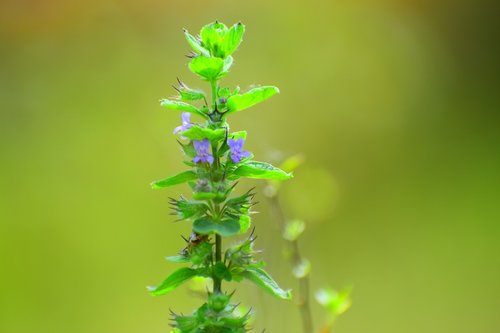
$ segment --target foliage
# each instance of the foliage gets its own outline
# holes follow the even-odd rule
[[[248,135],[245,131],[231,132],[226,118],[230,114],[245,110],[266,100],[279,93],[278,87],[270,86],[257,87],[241,94],[239,87],[232,89],[220,86],[219,81],[228,74],[233,63],[232,55],[241,43],[246,27],[240,22],[229,28],[217,21],[203,27],[197,37],[184,30],[185,37],[192,51],[188,68],[202,79],[209,82],[211,90],[211,106],[207,101],[207,95],[203,90],[190,88],[178,79],[179,87],[174,87],[179,96],[159,101],[167,109],[182,111],[182,124],[174,129],[174,133],[179,135],[181,148],[185,156],[184,163],[189,169],[176,175],[152,182],[151,187],[157,189],[187,183],[192,191],[192,199],[170,199],[173,213],[179,220],[192,222],[192,234],[186,241],[186,247],[177,255],[167,257],[168,261],[190,265],[172,272],[158,287],[150,287],[150,295],[157,296],[167,294],[186,282],[199,278],[207,278],[213,280],[213,290],[208,293],[207,301],[190,315],[180,315],[173,313],[173,332],[186,333],[210,332],[214,333],[247,332],[251,312],[241,314],[231,302],[231,296],[221,290],[222,281],[249,281],[275,297],[282,299],[291,299],[291,291],[282,289],[264,269],[264,263],[255,259],[253,233],[245,240],[223,251],[221,239],[246,233],[250,228],[254,192],[251,190],[240,196],[232,195],[238,180],[242,178],[264,179],[278,181],[292,178],[292,174],[266,163],[252,160],[253,155],[242,147]],[[191,122],[191,115],[199,116],[202,121],[198,123]]]

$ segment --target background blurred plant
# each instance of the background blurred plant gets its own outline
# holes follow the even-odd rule
[[[301,314],[302,328],[304,333],[314,332],[314,328],[312,312],[310,304],[311,294],[310,275],[312,266],[310,261],[302,255],[300,251],[299,240],[305,230],[306,226],[304,221],[297,219],[288,219],[281,204],[279,195],[281,187],[279,182],[268,180],[264,193],[269,200],[276,222],[286,246],[284,254],[289,261],[292,267],[292,273],[298,282],[298,291],[295,300]],[[324,324],[320,328],[319,333],[325,333],[330,332],[337,317],[341,314],[348,310],[351,305],[351,297],[350,299],[351,288],[345,288],[340,291],[329,288],[318,289],[315,293],[315,298],[320,305],[327,311],[327,317]],[[290,172],[295,171],[305,160],[302,155],[294,155],[285,160],[280,167],[283,171]]]
[[[283,299],[291,299],[291,292],[280,288],[264,269],[265,261],[255,259],[254,242],[256,238],[253,231],[247,238],[223,250],[222,239],[245,234],[250,228],[254,193],[253,188],[238,196],[231,196],[240,178],[266,179],[275,181],[290,179],[293,175],[266,163],[252,160],[253,155],[242,147],[248,135],[245,131],[230,132],[227,116],[255,105],[278,93],[278,88],[271,86],[257,87],[241,94],[239,87],[232,89],[220,86],[219,82],[229,71],[233,63],[232,55],[241,43],[245,28],[240,22],[229,28],[217,21],[203,27],[197,37],[184,30],[185,37],[192,49],[189,66],[191,71],[210,83],[212,105],[208,105],[206,94],[202,90],[190,88],[178,79],[179,87],[174,87],[178,94],[175,99],[163,99],[160,104],[169,109],[182,111],[182,123],[173,130],[185,143],[178,141],[186,158],[184,162],[190,170],[152,183],[152,188],[163,188],[185,183],[189,184],[193,192],[191,201],[181,197],[170,201],[174,215],[180,220],[193,221],[191,237],[183,237],[187,245],[178,255],[167,257],[168,261],[190,264],[171,273],[159,286],[150,288],[150,293],[155,296],[167,294],[185,282],[194,278],[209,278],[213,285],[207,296],[207,301],[190,315],[180,315],[172,312],[173,332],[186,333],[243,333],[247,331],[251,312],[238,311],[239,304],[230,303],[233,293],[225,293],[222,288],[222,282],[249,280],[276,297]],[[202,117],[204,123],[191,123],[191,114]],[[192,105],[197,101],[201,106]]]

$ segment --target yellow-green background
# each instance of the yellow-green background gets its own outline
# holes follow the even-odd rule
[[[188,49],[181,28],[194,31],[216,18],[231,25],[241,19],[248,27],[244,42],[236,56],[232,73],[224,82],[231,85],[274,84],[281,88],[281,96],[233,117],[231,128],[250,132],[246,146],[260,160],[273,161],[300,151],[308,160],[284,188],[283,199],[288,216],[303,218],[308,224],[301,248],[313,264],[312,280],[315,287],[354,285],[354,305],[336,324],[337,333],[444,333],[495,333],[500,331],[500,151],[498,14],[493,1],[219,1],[157,0],[129,1],[3,0],[0,6],[0,331],[7,333],[61,333],[168,332],[168,308],[188,313],[200,300],[191,298],[184,287],[161,299],[148,296],[144,286],[160,282],[177,265],[165,262],[162,256],[174,254],[184,245],[178,234],[189,234],[188,223],[173,224],[167,209],[167,197],[188,192],[188,187],[151,191],[148,182],[184,170],[172,130],[180,121],[179,113],[160,109],[157,99],[170,96],[176,75],[194,87],[206,87],[186,69]],[[292,304],[260,293],[253,285],[244,284],[234,296],[256,310],[255,328],[269,332],[298,332],[298,314]],[[258,195],[260,213],[254,220],[269,270],[284,287],[296,287],[281,256],[282,246],[263,195]],[[314,307],[318,325],[324,312]]]

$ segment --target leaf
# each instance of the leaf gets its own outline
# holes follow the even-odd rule
[[[190,142],[186,144],[184,144],[179,141],[178,142],[181,146],[181,148],[184,153],[188,158],[193,159],[197,154],[192,142]],[[195,164],[193,163],[189,161],[189,163]]]
[[[234,132],[229,135],[229,138],[231,138],[235,140],[241,138],[245,140],[246,140],[247,136],[247,132],[245,131],[236,131],[238,132]]]
[[[206,94],[201,90],[197,89],[192,89],[186,86],[182,87],[178,90],[179,94],[181,100],[188,101],[194,101],[201,100],[206,98]]]
[[[233,63],[233,58],[232,56],[228,56],[224,61],[224,65],[221,73],[218,77],[218,78],[222,78],[224,76],[229,73],[229,71]]]
[[[200,42],[185,29],[184,28],[184,33],[187,41],[194,51],[199,53],[205,56],[209,57],[210,55],[209,51],[200,44]]]
[[[239,219],[240,229],[240,234],[243,234],[247,232],[251,225],[251,218],[247,215],[241,215]]]
[[[280,92],[278,88],[273,86],[265,86],[261,87],[255,88],[243,94],[234,95],[228,98],[227,105],[228,110],[227,113],[237,112],[248,108],[261,102]]]
[[[298,239],[305,229],[305,224],[303,221],[299,220],[294,220],[289,222],[285,225],[285,227],[283,233],[283,238],[286,240],[290,241],[294,241]]]
[[[160,105],[165,107],[169,109],[182,111],[187,112],[188,112],[199,115],[207,119],[208,119],[208,115],[204,113],[204,112],[192,105],[181,101],[177,101],[168,99],[164,99],[160,100]]]
[[[209,208],[206,203],[185,200],[182,196],[180,200],[171,199],[170,202],[174,211],[181,220],[184,220],[189,218],[198,217],[204,214]]]
[[[211,57],[200,56],[193,58],[189,64],[189,67],[192,72],[209,81],[213,81],[217,79],[221,73],[224,67],[224,60],[220,59],[221,58]]]
[[[222,46],[223,40],[228,30],[226,26],[222,23],[216,21],[207,25],[202,28],[200,32],[200,36],[202,40],[203,45],[208,49],[213,57],[225,58],[225,55],[223,51]]]
[[[230,55],[237,50],[242,40],[243,35],[245,31],[245,26],[240,22],[231,27],[226,34],[224,38],[223,45],[222,44],[223,51],[226,56]]]
[[[208,192],[195,192],[192,197],[196,200],[209,200],[215,198],[217,194],[216,193]]]
[[[190,246],[189,253],[190,261],[195,265],[202,265],[206,266],[208,261],[211,261],[212,255],[212,246],[214,245],[206,241],[204,241],[194,246]]]
[[[213,272],[217,278],[222,279],[229,281],[233,280],[232,279],[232,277],[231,273],[223,262],[217,262],[213,267]]]
[[[188,138],[192,140],[199,140],[208,139],[211,141],[217,141],[223,139],[225,136],[225,129],[223,128],[212,129],[198,126],[193,126],[187,130],[182,132],[181,135]]]
[[[232,219],[225,219],[219,222],[206,218],[201,218],[194,221],[193,225],[193,229],[196,233],[207,235],[205,234],[216,233],[224,237],[234,236],[239,233],[240,229],[239,221]]]
[[[228,98],[231,94],[231,90],[229,88],[225,87],[220,87],[217,92],[218,97],[223,97]]]
[[[240,165],[233,171],[233,175],[250,178],[261,179],[285,180],[290,179],[294,176],[290,173],[287,173],[282,170],[267,163],[263,162],[254,161],[250,161]],[[234,176],[230,177],[234,179]]]
[[[281,163],[280,167],[281,169],[287,172],[291,172],[293,171],[302,165],[305,161],[305,157],[301,154],[297,154],[291,156]]]
[[[267,272],[260,268],[252,266],[248,266],[242,273],[243,277],[251,281],[269,293],[279,298],[284,299],[291,299],[292,295],[290,290],[284,290],[278,286],[278,285]]]
[[[189,258],[185,256],[181,255],[174,255],[176,256],[171,256],[165,257],[166,260],[171,262],[178,263],[186,263],[190,262]]]
[[[198,177],[196,173],[192,171],[185,171],[174,176],[160,180],[154,181],[151,183],[151,187],[154,189],[164,188],[167,187],[183,183],[197,179]]]
[[[170,292],[175,289],[183,283],[190,279],[199,274],[199,271],[191,268],[184,267],[177,270],[170,275],[163,281],[161,285],[155,288],[150,288],[150,294],[154,296],[158,296],[166,294]]]
[[[349,288],[345,288],[339,292],[335,290],[330,288],[326,288],[320,289],[315,293],[315,298],[319,304],[320,304],[324,307],[329,311],[331,316],[335,317],[343,313],[348,310],[352,303],[350,295],[352,288],[348,287]]]

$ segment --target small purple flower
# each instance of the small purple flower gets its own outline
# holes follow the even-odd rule
[[[182,120],[182,125],[175,128],[173,133],[176,134],[180,132],[182,132],[192,127],[192,125],[190,122],[190,118],[191,114],[187,112],[183,112],[181,116]],[[182,139],[186,139],[186,138],[181,136]]]
[[[247,158],[251,156],[251,153],[243,150],[244,138],[240,138],[236,140],[230,138],[227,142],[230,148],[231,154],[231,159],[232,159],[234,163],[239,163],[243,158]]]
[[[214,158],[210,153],[210,142],[207,138],[202,140],[194,140],[193,142],[197,155],[193,160],[194,163],[207,162],[212,165]]]

